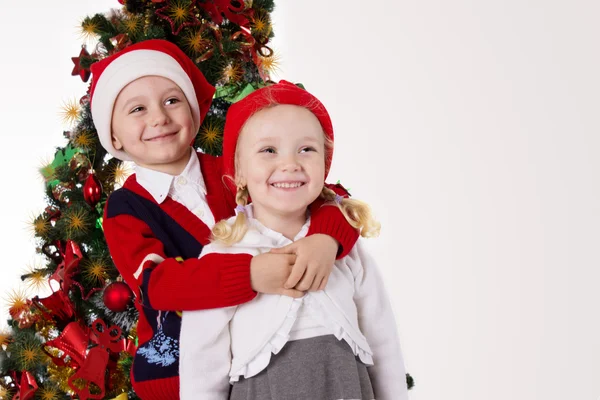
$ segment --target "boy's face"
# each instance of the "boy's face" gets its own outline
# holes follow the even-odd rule
[[[238,155],[238,179],[248,187],[256,215],[266,212],[272,215],[288,216],[292,213],[305,213],[307,208],[321,193],[324,183],[325,155],[323,130],[317,118],[305,108],[292,105],[279,105],[274,107],[262,110],[252,116],[246,123],[240,134],[237,147]]]
[[[194,123],[189,104],[182,90],[173,82],[167,78],[156,76],[146,76],[129,83],[119,94],[115,102],[112,117],[112,138],[115,149],[125,151],[132,159],[138,165],[174,175],[181,173],[189,161],[190,151],[190,145],[197,132],[194,128]]]

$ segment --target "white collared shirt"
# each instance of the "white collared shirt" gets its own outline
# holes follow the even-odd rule
[[[176,176],[154,170],[136,165],[135,169],[137,182],[149,192],[159,205],[169,196],[174,200],[182,204],[198,217],[203,222],[211,229],[215,224],[215,219],[208,205],[206,198],[207,191],[201,170],[198,157],[195,151],[190,151],[190,160],[181,174]]]

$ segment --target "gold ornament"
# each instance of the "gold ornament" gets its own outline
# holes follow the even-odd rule
[[[75,147],[81,148],[87,150],[92,148],[94,144],[94,139],[92,133],[85,131],[78,133],[71,141]]]
[[[56,388],[48,387],[42,387],[36,394],[37,398],[38,397],[42,400],[59,400],[59,396],[58,392]]]
[[[93,285],[97,285],[104,282],[108,277],[108,271],[110,267],[108,261],[101,259],[97,259],[93,260],[85,259],[81,265],[83,275],[85,279]]]
[[[50,220],[49,222],[47,218],[43,214],[33,218],[29,223],[29,229],[33,235],[42,238],[46,236],[50,230],[51,226]]]
[[[45,353],[42,352],[41,348],[39,343],[35,342],[28,343],[24,343],[22,346],[18,346],[15,351],[15,355],[18,362],[23,370],[28,370],[34,367],[45,358]]]
[[[108,172],[107,176],[109,183],[115,184],[122,185],[125,181],[133,172],[132,168],[127,164],[121,162],[116,164],[108,166]]]
[[[74,395],[75,393],[68,384],[68,380],[76,371],[68,366],[60,367],[51,362],[48,364],[47,369],[49,375],[50,381],[56,384],[60,390],[68,395]],[[49,351],[53,356],[58,357],[59,351],[54,349]]]
[[[12,338],[10,332],[6,331],[1,331],[0,334],[0,349],[4,349],[5,350],[8,345],[12,342]]]
[[[225,83],[234,83],[239,81],[242,79],[244,72],[242,66],[234,62],[230,62],[224,67],[222,75]]]
[[[63,102],[61,109],[60,115],[62,116],[62,120],[64,124],[71,125],[79,119],[79,115],[81,107],[78,101],[74,99]]]
[[[6,303],[8,306],[9,313],[12,315],[16,315],[23,311],[27,309],[27,302],[28,298],[26,292],[21,289],[14,289],[10,291],[6,300]]]
[[[273,53],[270,57],[259,56],[259,68],[261,68],[263,72],[269,75],[276,72],[280,71],[281,57],[277,54]]]
[[[222,141],[222,129],[218,124],[211,121],[206,121],[201,128],[199,137],[198,144],[203,150],[208,151],[217,149],[220,145]]]
[[[38,292],[43,289],[47,287],[47,273],[40,268],[44,267],[40,265],[31,265],[27,267],[24,275],[29,275],[26,279],[26,284],[28,289]]]
[[[93,21],[91,17],[87,17],[82,21],[81,26],[80,37],[86,41],[90,41],[96,38],[99,27],[97,23]]]
[[[64,221],[66,228],[67,238],[71,239],[78,235],[82,235],[88,233],[91,227],[91,223],[86,211],[80,207],[76,209],[68,209],[65,213],[62,219]]]
[[[182,39],[183,46],[189,53],[198,54],[205,52],[211,45],[211,41],[203,37],[202,31],[197,29],[193,29],[188,31]]]
[[[135,35],[141,31],[142,27],[142,21],[140,17],[136,15],[131,15],[122,21],[122,22],[125,29],[129,35]]]

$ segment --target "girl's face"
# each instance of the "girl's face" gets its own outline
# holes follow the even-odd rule
[[[309,111],[302,107],[291,105],[279,105],[260,111],[249,118],[241,132],[238,140],[237,151],[238,160],[237,167],[238,182],[247,185],[257,217],[261,214],[284,216],[304,214],[307,208],[321,193],[324,183],[325,157],[324,134],[318,119]]]
[[[182,90],[173,82],[167,78],[156,76],[146,76],[129,83],[119,94],[115,102],[112,117],[112,135],[114,147],[118,150],[124,150],[133,160],[138,165],[172,174],[178,174],[183,170],[189,159],[191,143],[196,134],[190,106]]]

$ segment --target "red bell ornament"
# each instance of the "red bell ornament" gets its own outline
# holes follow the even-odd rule
[[[94,173],[90,173],[85,181],[83,189],[83,195],[85,200],[89,205],[93,207],[100,201],[102,194],[102,186],[99,180]]]

